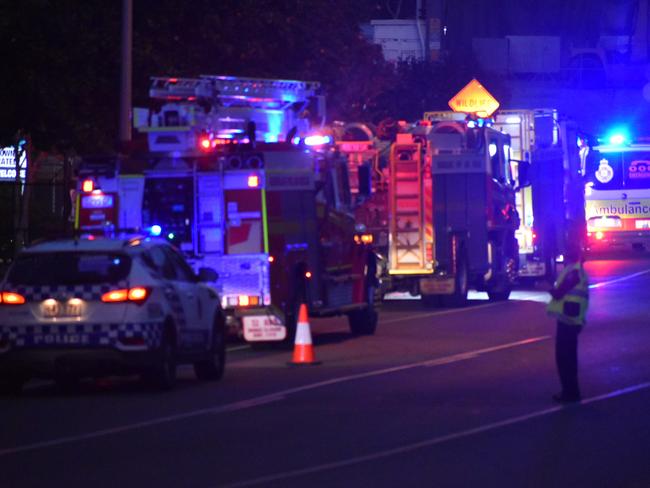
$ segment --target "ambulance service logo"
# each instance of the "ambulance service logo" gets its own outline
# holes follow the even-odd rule
[[[609,164],[607,159],[601,159],[599,163],[599,167],[595,174],[595,175],[599,182],[605,184],[609,182],[613,179],[614,173],[613,168]]]

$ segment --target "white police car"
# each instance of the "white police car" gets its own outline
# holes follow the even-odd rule
[[[69,386],[82,377],[140,373],[158,387],[168,389],[175,384],[177,363],[192,363],[198,379],[217,380],[223,375],[225,360],[225,337],[224,320],[218,295],[206,282],[217,280],[216,271],[202,267],[197,276],[178,251],[164,240],[140,237],[116,239],[90,237],[46,242],[25,249],[13,262],[0,285],[0,384],[3,390],[19,391],[31,377],[53,378],[64,386]]]

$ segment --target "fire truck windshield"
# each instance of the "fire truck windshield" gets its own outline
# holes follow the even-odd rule
[[[650,151],[631,151],[627,150],[615,152],[594,152],[589,163],[587,174],[588,181],[592,182],[594,190],[639,189],[650,189]]]

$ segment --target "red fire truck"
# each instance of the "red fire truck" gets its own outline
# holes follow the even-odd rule
[[[219,291],[229,326],[251,342],[292,340],[300,303],[307,303],[311,317],[348,314],[350,329],[355,334],[373,334],[376,327],[376,256],[362,227],[357,226],[354,216],[355,206],[349,186],[347,160],[336,150],[332,140],[281,120],[272,130],[287,130],[269,137],[269,124],[252,107],[248,109],[258,117],[237,126],[237,132],[227,132],[228,111],[224,104],[213,104],[206,113],[202,93],[194,89],[183,92],[168,79],[169,95],[162,112],[194,113],[196,122],[178,126],[176,116],[154,115],[164,124],[149,126],[149,152],[118,161],[87,161],[80,170],[81,185],[77,217],[79,231],[101,232],[112,227],[137,229],[166,237],[184,251],[196,267],[208,266],[220,273],[215,288]],[[301,82],[218,77],[221,83],[240,84],[238,103],[233,108],[241,111],[248,97],[251,103],[274,107],[273,118],[283,106],[294,113],[295,104],[312,95],[312,88]],[[161,79],[155,78],[156,98],[164,97]],[[185,83],[205,90],[205,83]],[[285,93],[291,94],[292,102],[282,101]],[[282,142],[257,142],[257,137],[263,139]]]
[[[487,126],[482,119],[465,121],[466,115],[431,113],[429,119],[416,124],[405,133],[398,134],[391,150],[389,188],[389,271],[393,290],[421,294],[424,302],[431,305],[459,306],[466,302],[468,287],[486,291],[492,300],[508,299],[517,271],[518,248],[515,234],[519,221],[515,206],[515,185],[508,156],[509,137]]]

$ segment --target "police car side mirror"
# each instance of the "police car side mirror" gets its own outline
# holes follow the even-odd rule
[[[198,280],[201,282],[213,282],[218,280],[219,275],[214,269],[206,267],[201,267],[198,271]]]
[[[511,159],[510,161],[518,162],[518,178],[517,185],[514,191],[518,191],[521,189],[532,185],[530,181],[529,176],[530,163],[527,161],[523,161]]]

